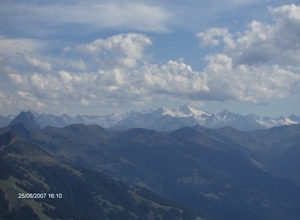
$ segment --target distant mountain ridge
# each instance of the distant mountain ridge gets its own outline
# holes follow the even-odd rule
[[[193,108],[187,105],[183,105],[172,109],[162,107],[155,109],[140,111],[141,112],[132,110],[128,112],[122,111],[103,116],[99,116],[77,115],[76,117],[72,117],[66,114],[60,116],[56,116],[51,114],[39,114],[33,111],[30,111],[41,128],[49,126],[60,127],[64,127],[68,125],[81,123],[86,125],[97,124],[105,128],[109,128],[113,130],[117,130],[127,128],[140,128],[153,129],[159,131],[171,131],[186,126],[193,126],[197,124],[209,128],[220,128],[228,126],[232,127],[238,130],[249,131],[260,129],[264,129],[284,125],[296,124],[300,123],[300,117],[293,114],[288,117],[283,117],[283,116],[276,118],[266,117],[262,117],[252,114],[244,116],[238,113],[227,110],[214,114]],[[0,127],[4,127],[6,125],[12,120],[12,116],[6,117],[0,116]]]
[[[18,125],[16,124],[23,123],[32,128],[35,130],[41,130],[41,128],[39,124],[36,120],[34,115],[31,111],[27,111],[27,112],[22,111],[19,115],[14,118],[9,124],[9,126]]]

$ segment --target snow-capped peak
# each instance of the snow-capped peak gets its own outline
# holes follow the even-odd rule
[[[76,123],[91,124],[97,124],[106,128],[122,125],[128,127],[135,127],[148,128],[162,130],[173,130],[185,126],[193,126],[196,124],[210,128],[222,128],[220,127],[230,126],[239,130],[251,130],[274,127],[275,126],[296,124],[300,123],[300,118],[294,114],[287,117],[272,118],[268,117],[262,117],[252,114],[244,116],[236,112],[225,110],[217,114],[212,114],[191,107],[187,105],[184,105],[171,109],[163,107],[141,111],[132,110],[130,111],[118,111],[109,115],[99,116],[95,116],[79,115],[75,117],[72,117],[66,114],[58,116],[42,114],[35,118],[42,128],[49,125],[62,127],[67,125]],[[12,119],[12,116],[6,118]]]
[[[240,114],[239,113],[230,111],[226,109],[227,110],[224,110],[221,112],[215,115],[215,119],[218,121],[219,120],[231,120],[236,118],[240,116]]]
[[[165,108],[166,107],[161,107],[157,109],[148,112],[158,117],[165,116],[163,115],[168,115],[172,117],[180,117],[178,118],[187,117],[192,117],[192,116],[196,117],[200,117],[204,115],[206,117],[210,116],[211,114],[193,108],[187,105],[185,105],[171,109]]]
[[[148,112],[158,117],[160,117],[164,115],[169,115],[170,113],[172,117],[172,112],[168,109],[164,107],[159,107],[161,108],[158,108],[152,111],[150,111]]]

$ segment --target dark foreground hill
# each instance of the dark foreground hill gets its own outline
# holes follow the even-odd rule
[[[58,160],[67,162],[74,165],[84,166],[104,173],[132,186],[142,186],[150,189],[161,195],[166,196],[202,213],[208,214],[212,219],[300,219],[300,186],[297,181],[300,175],[299,169],[294,167],[298,163],[300,129],[298,125],[284,126],[267,130],[260,130],[252,132],[241,132],[229,127],[217,130],[204,128],[199,126],[182,128],[170,133],[157,132],[145,129],[133,129],[113,135],[108,133],[100,126],[71,125],[64,128],[47,127],[40,131],[33,129],[22,124],[1,129],[0,133],[11,131],[30,142],[35,144]],[[289,175],[283,176],[287,171],[290,171]]]
[[[111,179],[100,173],[89,169],[76,167],[62,163],[53,158],[48,154],[40,149],[36,146],[25,141],[10,132],[0,135],[0,219],[92,219],[122,219],[126,220],[135,219],[203,219],[194,212],[177,203],[161,197],[147,189],[139,187],[130,187],[120,182]]]

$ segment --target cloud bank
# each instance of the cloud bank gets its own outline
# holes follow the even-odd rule
[[[144,31],[149,32],[166,32],[170,31],[166,24],[174,18],[171,12],[160,6],[140,1],[83,1],[54,1],[48,2],[26,1],[28,2],[16,4],[9,2],[3,3],[0,9],[1,18],[8,21],[11,26],[28,35],[33,36],[44,36],[60,34],[68,34],[66,30],[70,30],[72,25],[77,28],[73,32],[79,35],[78,29],[85,30],[85,32],[104,29],[107,28],[119,30]]]

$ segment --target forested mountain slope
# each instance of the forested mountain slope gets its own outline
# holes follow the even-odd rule
[[[35,144],[58,160],[100,171],[132,186],[141,186],[146,187],[160,194],[216,219],[300,219],[300,186],[297,182],[299,175],[297,168],[292,169],[293,165],[298,163],[295,158],[299,148],[299,125],[293,125],[250,132],[241,132],[229,127],[218,129],[209,129],[198,126],[182,128],[170,133],[138,128],[115,134],[110,134],[104,129],[96,125],[87,126],[82,124],[71,125],[63,128],[47,127],[41,130],[35,130],[23,124],[20,124],[4,128],[0,132],[11,131],[30,142]],[[286,169],[290,171],[289,175],[284,176]],[[282,166],[276,168],[276,160]]]
[[[81,167],[76,167],[62,163],[52,157],[34,145],[23,140],[10,132],[0,135],[0,215],[0,219],[127,219],[202,219],[197,213],[188,209],[176,202],[163,198],[144,188],[130,187],[120,182],[113,180],[102,174],[96,171]]]

